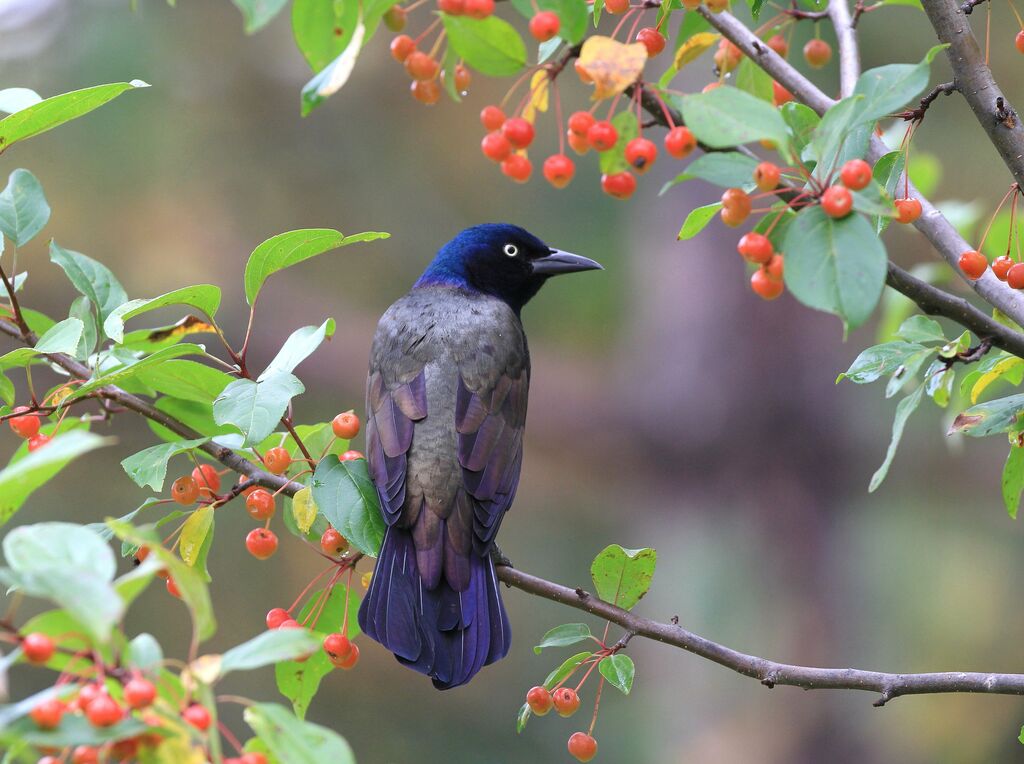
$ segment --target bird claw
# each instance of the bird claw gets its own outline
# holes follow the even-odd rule
[[[513,568],[514,566],[512,562],[502,552],[498,546],[495,543],[490,550],[490,556],[492,561],[496,567],[506,567]]]

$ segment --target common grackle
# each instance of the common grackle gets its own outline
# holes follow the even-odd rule
[[[361,630],[395,654],[399,661],[432,678],[435,688],[446,689],[467,683],[482,667],[506,656],[512,635],[490,555],[504,514],[511,506],[519,480],[530,371],[528,347],[519,312],[552,275],[602,268],[593,260],[551,248],[523,229],[509,224],[487,224],[466,229],[443,247],[410,291],[387,310],[379,322],[371,352],[367,389],[366,443],[368,464],[388,527],[368,593],[359,608]]]

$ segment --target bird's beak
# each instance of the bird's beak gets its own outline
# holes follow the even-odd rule
[[[603,270],[602,266],[594,260],[578,255],[560,250],[552,250],[549,255],[531,261],[534,275],[550,276],[589,270]]]

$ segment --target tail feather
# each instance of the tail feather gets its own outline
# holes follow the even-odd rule
[[[454,591],[442,577],[434,589],[427,588],[419,575],[414,544],[409,531],[392,526],[387,531],[370,588],[360,607],[359,622],[362,631],[395,654],[400,662],[430,677],[437,689],[449,689],[466,683],[484,666],[501,659],[507,654],[511,640],[511,627],[501,599],[493,564],[489,557],[470,556],[470,585],[462,592]]]

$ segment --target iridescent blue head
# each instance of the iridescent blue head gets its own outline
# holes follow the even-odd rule
[[[550,276],[603,268],[600,264],[591,259],[552,248],[522,228],[509,224],[482,224],[464,230],[442,248],[414,286],[446,284],[495,296],[504,301],[517,312],[533,297]]]

